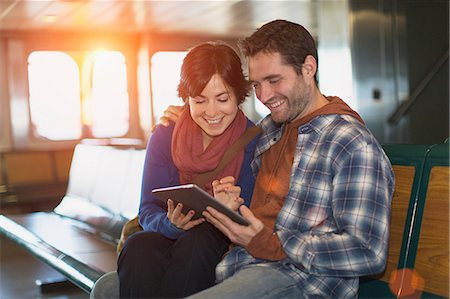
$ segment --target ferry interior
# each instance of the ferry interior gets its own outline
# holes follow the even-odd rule
[[[127,178],[116,176],[100,187],[88,180],[101,180],[102,171],[112,174],[118,169],[108,166],[116,163],[129,168],[133,162],[118,162],[125,153],[134,152],[128,159],[140,159],[155,126],[168,106],[183,104],[177,95],[180,66],[187,51],[203,41],[224,40],[239,52],[237,43],[268,21],[283,19],[301,24],[310,31],[317,43],[319,60],[318,74],[319,88],[323,94],[339,96],[361,115],[367,126],[383,146],[392,162],[398,179],[392,233],[398,233],[397,242],[394,237],[389,254],[397,258],[387,266],[386,274],[359,296],[370,298],[395,298],[413,296],[424,298],[449,298],[448,208],[449,204],[449,0],[125,0],[0,0],[0,298],[89,298],[89,288],[104,269],[93,265],[104,262],[95,255],[70,255],[62,248],[83,246],[70,235],[55,236],[63,247],[49,250],[49,243],[29,227],[23,215],[41,215],[60,210],[85,220],[83,208],[63,205],[69,194],[108,194],[117,202],[111,203],[104,197],[98,200],[104,209],[112,213],[108,225],[114,220],[114,231],[137,211],[140,167]],[[413,269],[419,278],[412,292],[392,288],[392,270]],[[257,122],[270,112],[252,93],[241,106],[251,120]],[[86,165],[79,166],[87,148],[109,148],[113,153],[99,154]],[[134,203],[124,203],[116,191],[119,184],[131,185]],[[386,294],[376,293],[378,281],[385,281]],[[116,257],[113,245],[108,247],[109,264]],[[104,158],[105,169],[95,170],[93,165]],[[67,265],[83,273],[83,279],[66,269]],[[245,58],[240,53],[245,74],[247,70]],[[49,229],[59,221],[41,226]]]

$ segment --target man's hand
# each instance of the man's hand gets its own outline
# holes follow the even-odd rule
[[[244,200],[240,196],[241,188],[235,185],[235,178],[232,176],[228,176],[218,180],[212,182],[213,191],[214,193],[214,197],[223,204],[228,207],[232,210],[236,212],[238,210],[239,206],[243,204]]]
[[[264,224],[258,219],[254,215],[249,208],[242,204],[239,209],[243,217],[249,221],[250,225],[248,226],[238,224],[231,220],[230,218],[211,207],[207,207],[207,210],[203,212],[203,216],[211,223],[229,238],[233,243],[244,247],[248,245],[255,235],[256,235],[264,228]]]
[[[163,116],[159,119],[160,124],[166,127],[169,126],[169,122],[170,120],[174,122],[176,122],[178,119],[183,110],[184,106],[177,106],[169,105],[169,106],[164,112]]]
[[[186,231],[204,222],[205,220],[204,218],[200,218],[195,220],[191,220],[195,213],[195,211],[191,210],[186,215],[181,212],[183,206],[180,202],[175,208],[174,206],[174,202],[170,199],[168,199],[167,204],[168,208],[167,215],[168,218],[171,222],[173,224],[178,228],[183,230]]]

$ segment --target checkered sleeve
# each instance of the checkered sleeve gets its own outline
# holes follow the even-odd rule
[[[393,189],[393,176],[390,164],[381,148],[374,144],[367,143],[356,150],[344,151],[335,155],[332,180],[332,189],[330,193],[330,203],[332,214],[332,230],[323,230],[316,228],[303,232],[288,230],[281,230],[277,232],[285,251],[289,257],[297,266],[305,271],[318,276],[328,276],[353,277],[381,273],[386,266],[389,229],[390,207]],[[320,225],[328,225],[326,220]]]

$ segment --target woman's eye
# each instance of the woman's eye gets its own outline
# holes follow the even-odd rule
[[[193,101],[195,104],[201,104],[205,102],[205,100],[200,98],[194,98]]]
[[[227,102],[229,98],[227,97],[223,97],[225,98],[219,98],[218,101],[222,103],[223,103]]]

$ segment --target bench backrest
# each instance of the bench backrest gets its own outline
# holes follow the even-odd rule
[[[400,145],[385,145],[384,150],[388,155],[394,170],[396,183],[391,208],[391,214],[390,235],[387,267],[384,273],[380,279],[387,283],[390,281],[393,271],[404,268],[406,264],[408,249],[410,245],[411,235],[410,227],[414,222],[414,212],[415,204],[419,198],[419,188],[420,182],[423,172],[423,164],[428,150],[428,146]]]
[[[60,204],[54,209],[56,213],[85,222],[110,235],[117,239],[120,235],[121,228],[126,221],[137,214],[140,199],[142,175],[145,154],[145,150],[129,148],[125,149],[108,146],[99,146],[78,144],[75,149],[70,170],[67,192]]]
[[[423,281],[423,291],[449,298],[449,202],[450,198],[449,187],[450,174],[449,161],[449,144],[441,144],[431,147],[424,166],[424,178],[421,183],[422,200],[418,206],[418,225],[420,229],[417,229],[413,243],[417,250],[412,252],[408,262],[408,266],[414,269],[417,274]]]
[[[66,190],[70,165],[74,150],[60,149],[46,151],[34,150],[9,150],[0,152],[0,196],[2,199],[2,213],[20,213],[44,209],[57,204],[64,194]]]
[[[448,231],[449,171],[448,164],[449,144],[435,145],[412,145],[399,144],[395,145],[384,145],[383,147],[391,162],[395,173],[395,190],[392,202],[389,248],[386,270],[379,276],[361,279],[360,298],[393,298],[411,295],[413,291],[418,293],[422,292],[427,295],[432,295],[448,296],[449,263]]]

